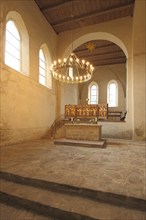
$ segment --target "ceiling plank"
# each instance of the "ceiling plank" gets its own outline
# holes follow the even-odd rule
[[[104,45],[99,46],[95,46],[95,47],[94,51],[100,49],[105,48],[103,49],[111,47],[116,47],[118,46],[112,43],[109,43]],[[86,51],[89,49],[85,48],[83,49],[75,49],[74,52],[81,52]]]
[[[106,52],[108,51],[96,54],[90,54],[90,51],[89,53],[82,56],[76,55],[80,58],[85,57],[91,57],[91,58],[100,56],[104,55],[108,55],[111,54],[109,55],[113,54],[120,53],[123,51],[120,49],[116,50],[115,52],[115,50],[111,51]],[[76,54],[77,54],[77,53],[76,52]]]
[[[112,61],[105,62],[103,61],[102,63],[102,61],[95,63],[94,62],[94,67],[102,66],[109,65],[120,64],[127,63],[123,60],[116,60],[118,61],[114,60],[110,60]]]
[[[107,61],[112,60],[110,61],[115,60],[125,60],[126,63],[126,57],[122,56],[118,56],[120,57],[113,57],[107,58],[107,57],[103,59],[99,59],[94,61],[97,62],[102,62],[102,61],[106,63]],[[93,60],[92,63],[94,62]]]
[[[82,15],[78,17],[69,18],[67,21],[67,19],[56,23],[51,23],[51,25],[55,26],[53,27],[58,27],[64,25],[69,24],[73,22],[77,22],[82,20],[92,18],[96,16],[99,16],[104,15],[108,13],[113,13],[117,12],[121,10],[129,9],[133,9],[133,4],[131,3],[123,6],[117,7],[116,7],[106,10],[98,12],[93,13],[95,12],[91,13],[93,14],[89,13],[91,14]]]
[[[103,59],[98,59],[91,61],[93,62],[97,60],[97,61],[101,61],[104,60],[104,61],[108,60],[112,60],[125,59],[126,61],[126,57],[124,56],[120,56],[116,57],[111,57],[113,58],[109,57],[110,58],[106,57]]]
[[[102,60],[104,59],[94,61],[94,62],[91,63],[95,66],[96,66],[100,64],[107,65],[112,63],[112,64],[116,63],[114,64],[122,63],[126,63],[126,59],[123,57],[119,57],[115,58],[110,58],[106,59]]]
[[[71,4],[72,2],[72,0],[68,0],[68,1],[57,4],[55,4],[51,6],[50,5],[42,7],[40,10],[43,12],[50,11],[51,10],[58,9]]]

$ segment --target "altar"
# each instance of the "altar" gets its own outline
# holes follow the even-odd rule
[[[65,118],[69,120],[69,123],[66,123],[65,126],[65,138],[69,140],[89,141],[93,141],[100,142],[102,138],[102,125],[98,125],[98,119],[106,119],[107,117],[108,109],[108,105],[106,104],[99,104],[97,105],[93,104],[91,105],[65,105]]]
[[[97,104],[99,105],[93,104],[89,104],[87,105],[65,105],[65,118],[72,118],[76,119],[81,118],[79,119],[84,118],[90,118],[107,119],[108,117],[108,104]]]
[[[65,125],[65,135],[66,139],[78,140],[95,141],[100,141],[101,139],[101,132],[102,126],[97,124],[75,123],[76,124],[70,123],[66,124]]]

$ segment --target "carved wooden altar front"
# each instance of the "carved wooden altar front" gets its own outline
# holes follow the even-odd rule
[[[68,118],[95,118],[97,117],[99,119],[107,119],[108,115],[108,105],[106,104],[100,104],[98,105],[65,105],[65,117]]]

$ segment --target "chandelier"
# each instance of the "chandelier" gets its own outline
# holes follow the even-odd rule
[[[54,61],[51,67],[51,71],[52,75],[55,79],[60,81],[62,82],[75,84],[78,83],[82,83],[87,81],[91,79],[93,73],[94,67],[88,61],[82,60],[81,60],[72,52],[67,59],[65,58],[62,60],[58,59],[58,61]]]
[[[74,84],[81,83],[85,82],[91,79],[93,73],[94,67],[89,62],[84,60],[85,59],[80,60],[75,54],[73,51],[73,37],[72,28],[71,32],[71,36],[72,48],[70,55],[66,58],[62,59],[64,60],[58,59],[58,61],[54,61],[51,66],[51,72],[53,77],[57,80],[62,81],[60,82],[70,83]],[[73,4],[73,0],[72,1],[71,9],[71,13],[72,25],[73,25]]]

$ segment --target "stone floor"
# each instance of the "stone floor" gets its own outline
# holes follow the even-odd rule
[[[102,149],[98,148],[90,148],[67,146],[57,145],[55,146],[50,140],[41,140],[7,146],[1,148],[1,171],[11,172],[23,176],[32,177],[62,183],[70,184],[76,186],[82,186],[86,188],[97,189],[103,191],[107,191],[122,194],[139,198],[146,198],[146,150],[145,143],[137,144],[139,143],[133,144],[128,142],[122,145],[113,143]]]
[[[146,200],[146,146],[144,142],[115,141],[107,140],[107,148],[88,148],[73,146],[54,145],[53,141],[45,139],[42,140],[34,141],[6,146],[1,148],[1,171],[9,172],[17,175],[49,181],[61,183],[91,189],[99,190],[105,192],[109,192],[122,195],[129,196]]]

